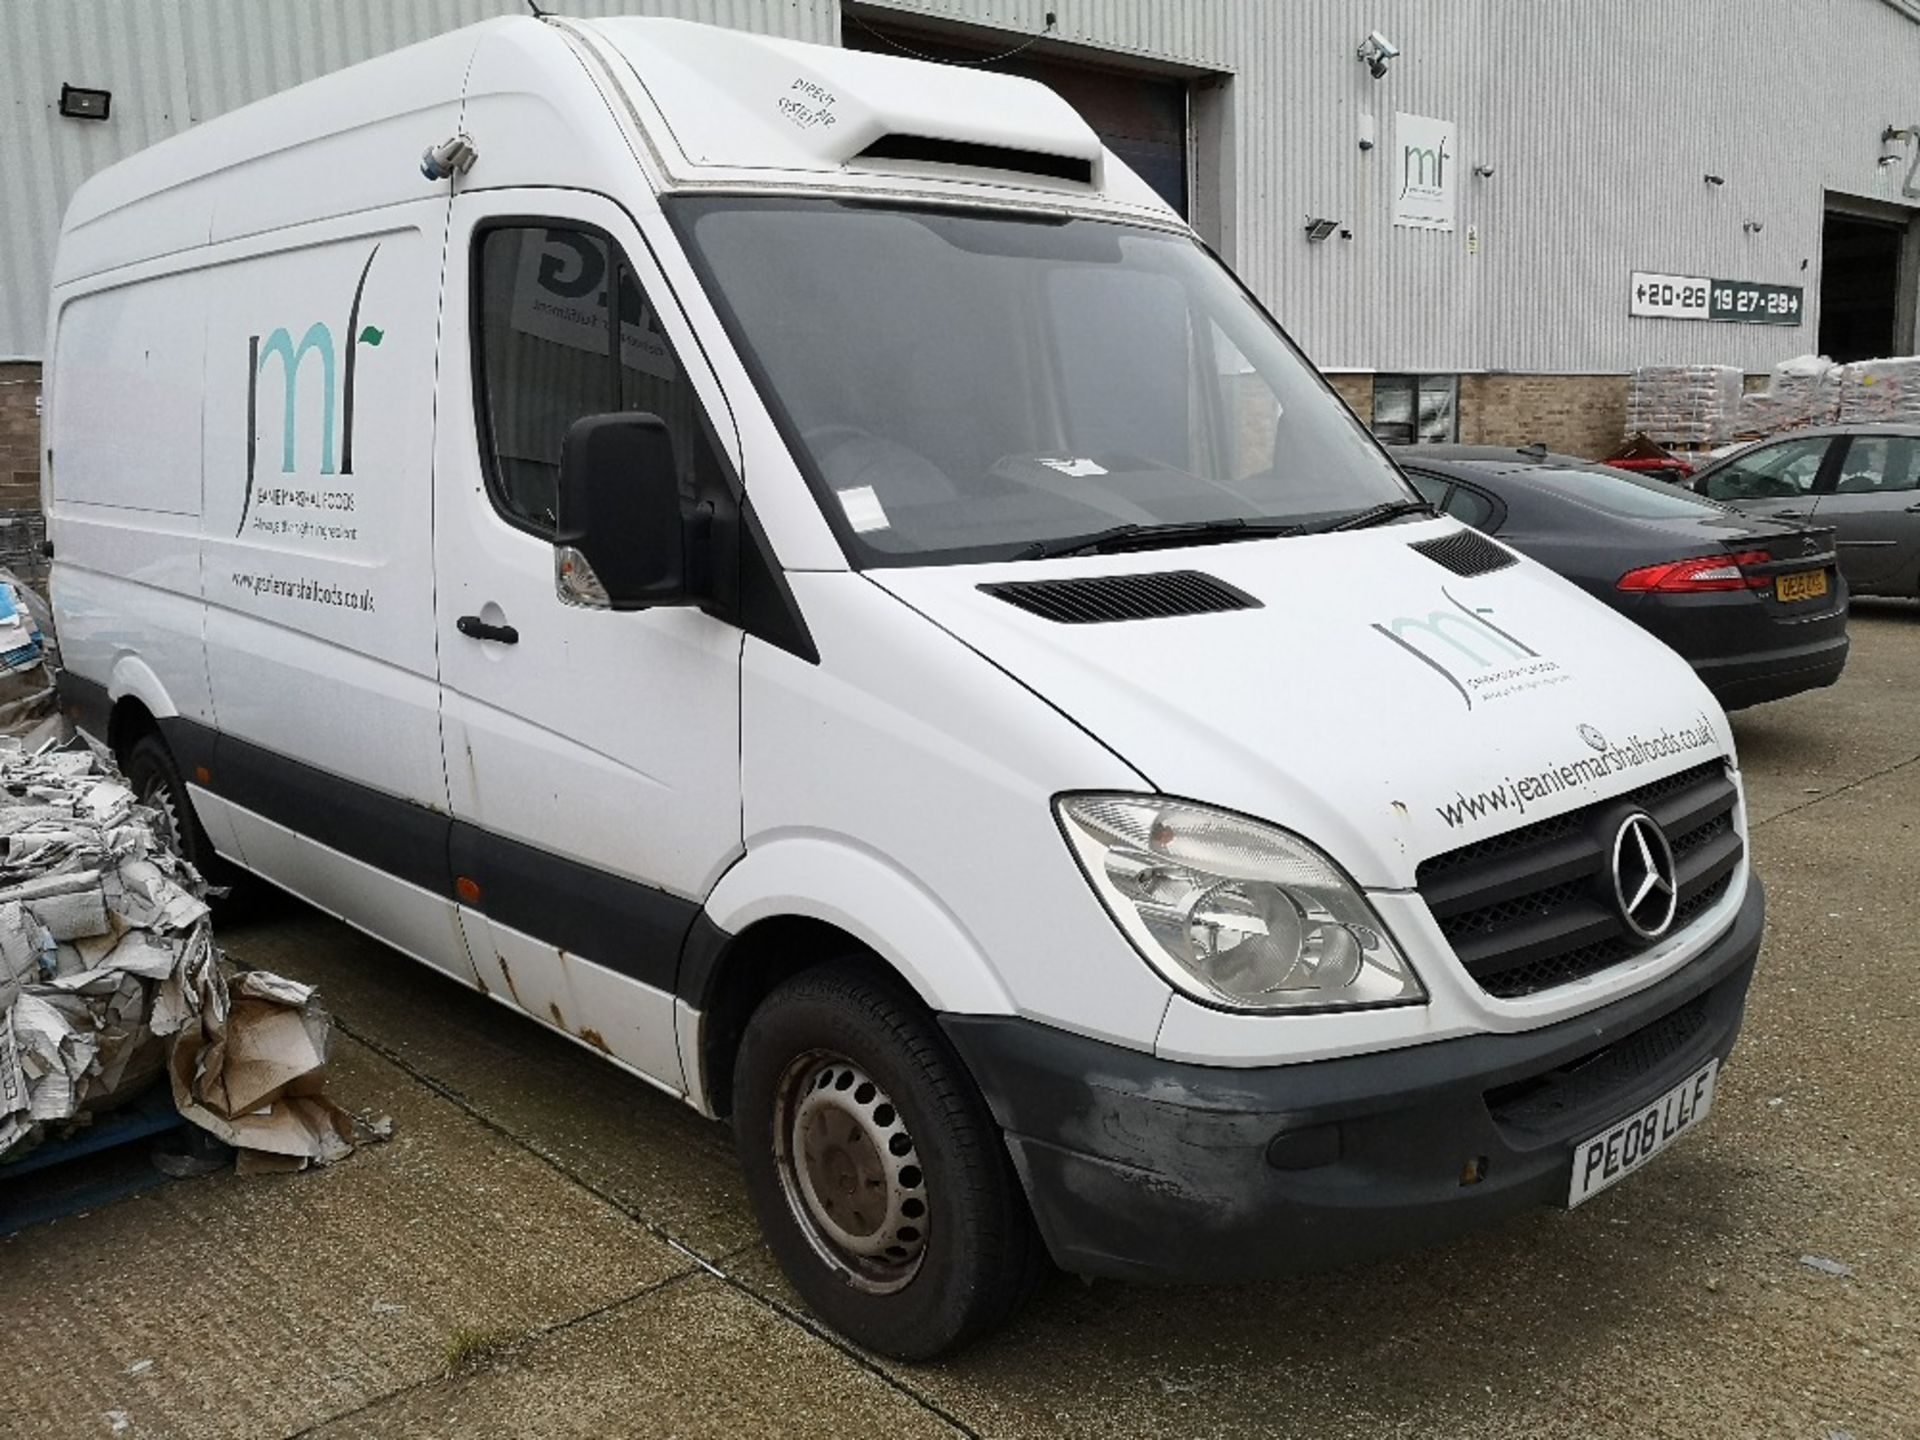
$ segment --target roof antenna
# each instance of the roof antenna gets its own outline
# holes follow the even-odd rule
[[[850,21],[861,30],[895,50],[912,58],[928,62],[970,67],[987,66],[1007,60],[1019,55],[1056,30],[1058,23],[1057,10],[1049,9],[1045,11],[1043,30],[1004,52],[975,59],[962,59],[925,53],[901,43],[890,35],[869,25],[856,14],[849,11],[843,13],[843,20]]]
[[[537,0],[525,0],[533,18],[543,21],[549,17],[551,12],[544,11],[537,2]]]

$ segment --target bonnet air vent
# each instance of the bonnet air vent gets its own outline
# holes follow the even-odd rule
[[[1092,161],[1085,158],[1051,154],[985,144],[895,133],[886,135],[867,147],[855,158],[914,161],[1035,174],[1087,184],[1093,183]]]
[[[1409,547],[1457,575],[1469,577],[1490,573],[1515,564],[1515,557],[1474,530],[1462,529],[1450,535],[1415,543]]]
[[[1260,608],[1260,601],[1209,575],[1188,571],[1090,578],[980,585],[983,592],[1046,619],[1063,624],[1086,624],[1174,617]]]

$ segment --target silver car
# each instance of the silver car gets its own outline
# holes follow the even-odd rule
[[[1851,591],[1856,595],[1920,597],[1920,426],[1856,424],[1803,430],[1752,445],[1703,468],[1684,484],[1699,494],[1753,513],[1831,527],[1836,533],[1839,562]]]

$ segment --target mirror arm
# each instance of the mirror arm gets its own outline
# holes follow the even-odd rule
[[[716,530],[715,521],[715,508],[711,500],[702,500],[692,506],[687,516],[684,534],[686,549],[685,564],[689,594],[704,601],[712,602],[722,598],[715,594],[715,570],[713,548]]]

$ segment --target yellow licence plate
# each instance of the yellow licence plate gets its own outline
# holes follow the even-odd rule
[[[1775,586],[1777,599],[1784,602],[1821,598],[1829,594],[1829,582],[1825,569],[1776,576]]]

